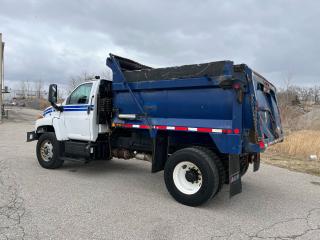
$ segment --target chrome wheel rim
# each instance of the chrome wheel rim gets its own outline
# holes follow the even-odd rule
[[[50,140],[46,140],[41,144],[40,151],[41,157],[43,161],[48,162],[52,160],[53,154],[53,146]]]

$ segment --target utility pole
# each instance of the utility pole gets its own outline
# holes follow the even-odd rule
[[[3,80],[4,72],[4,52],[4,43],[2,41],[2,33],[0,33],[0,124],[2,121],[3,115],[2,117],[3,110],[2,112],[3,104],[3,97],[2,99],[3,93],[2,95],[3,89],[3,84],[4,78]]]

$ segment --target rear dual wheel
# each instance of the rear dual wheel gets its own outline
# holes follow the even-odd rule
[[[165,166],[164,177],[167,188],[170,194],[180,203],[191,206],[197,206],[202,204],[217,194],[217,193],[221,188],[225,180],[225,171],[220,160],[211,150],[201,147],[191,147],[189,148],[181,149],[171,155]]]

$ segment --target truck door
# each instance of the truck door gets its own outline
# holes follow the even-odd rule
[[[78,140],[85,140],[90,141],[91,137],[90,125],[91,121],[91,112],[93,107],[92,104],[92,89],[93,83],[85,83],[78,86],[70,95],[67,99],[65,104],[63,107],[64,110],[62,114],[63,116],[66,132],[67,130],[67,135],[69,139]]]

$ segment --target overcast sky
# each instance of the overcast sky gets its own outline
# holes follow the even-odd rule
[[[5,52],[5,79],[7,83],[25,80],[34,81],[40,79],[48,83],[67,83],[71,75],[77,75],[83,72],[100,74],[106,71],[105,59],[110,52],[131,58],[147,65],[156,66],[168,66],[222,60],[232,60],[236,63],[245,63],[265,76],[278,86],[282,86],[286,77],[291,76],[293,84],[306,85],[320,84],[320,1],[312,0],[275,0],[261,1],[257,0],[225,1],[161,0],[157,1],[147,0],[86,1],[56,0],[26,0],[22,1],[10,0],[0,0],[0,30],[6,43]]]

